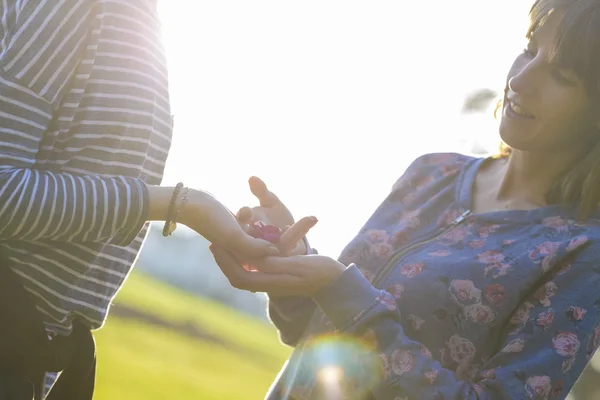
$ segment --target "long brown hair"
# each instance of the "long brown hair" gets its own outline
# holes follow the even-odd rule
[[[536,0],[530,11],[530,25],[526,35],[529,40],[533,34],[546,20],[553,11],[560,10],[565,12],[561,20],[554,46],[551,52],[549,62],[555,63],[561,68],[573,71],[583,81],[593,106],[600,112],[600,0]],[[597,209],[600,199],[600,131],[597,139],[585,156],[581,159],[552,185],[546,196],[548,204],[574,204],[578,206],[580,219],[588,217]],[[501,142],[498,158],[510,155],[510,147]]]

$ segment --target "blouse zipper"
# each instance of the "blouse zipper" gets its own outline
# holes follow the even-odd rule
[[[471,215],[471,210],[466,210],[447,227],[431,237],[430,237],[419,242],[413,244],[406,248],[399,251],[395,254],[392,257],[379,273],[376,276],[373,281],[373,286],[377,287],[381,282],[385,276],[389,271],[396,263],[400,258],[410,251],[416,248],[427,244],[437,239],[444,234],[454,227],[460,224]]]

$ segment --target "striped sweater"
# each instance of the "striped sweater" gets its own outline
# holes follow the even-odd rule
[[[102,326],[112,300],[128,274],[145,236],[148,199],[145,183],[160,184],[171,141],[172,121],[169,105],[166,61],[155,4],[146,0],[0,0],[0,250],[33,298],[50,334],[69,334],[74,317],[81,316],[93,330]]]

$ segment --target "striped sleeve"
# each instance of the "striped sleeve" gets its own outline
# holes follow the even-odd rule
[[[0,56],[0,240],[16,239],[30,241],[46,240],[108,243],[118,245],[128,245],[142,228],[147,216],[148,194],[144,182],[137,178],[119,177],[83,176],[40,169],[36,162],[36,156],[53,119],[56,110],[79,62],[88,36],[88,19],[93,2],[86,0],[25,0],[4,2],[2,10],[2,52]]]

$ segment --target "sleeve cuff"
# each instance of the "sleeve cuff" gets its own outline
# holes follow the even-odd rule
[[[369,310],[377,304],[377,300],[381,295],[381,291],[375,288],[362,274],[354,264],[351,264],[341,275],[315,295],[313,297],[314,301],[331,321],[337,329],[343,329],[348,325],[356,322]]]
[[[131,198],[129,203],[131,206],[128,220],[124,221],[121,230],[115,235],[111,241],[111,244],[119,246],[127,246],[131,244],[143,228],[148,219],[149,205],[149,195],[147,186],[137,178],[125,179],[131,190]]]

